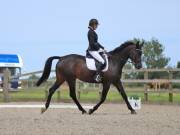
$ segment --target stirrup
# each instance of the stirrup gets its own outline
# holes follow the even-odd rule
[[[100,82],[101,80],[101,76],[99,74],[95,76],[95,80],[96,82]]]

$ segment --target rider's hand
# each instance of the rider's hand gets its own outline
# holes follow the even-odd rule
[[[104,53],[108,53],[107,52],[104,48],[103,52],[104,50]]]
[[[104,49],[101,48],[97,51],[100,52],[104,52]]]

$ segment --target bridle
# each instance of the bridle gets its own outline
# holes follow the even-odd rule
[[[140,49],[136,49],[136,51],[142,52],[142,50]]]
[[[137,63],[133,62],[130,58],[130,61],[128,58],[127,62],[135,65]],[[136,51],[138,51],[142,53],[142,50],[140,49],[136,49]],[[127,61],[125,59],[121,58],[122,61]]]

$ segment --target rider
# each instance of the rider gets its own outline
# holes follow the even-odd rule
[[[105,52],[104,47],[98,43],[98,36],[95,31],[97,28],[99,24],[98,20],[96,19],[92,19],[89,21],[89,25],[88,38],[89,44],[88,51],[92,57],[93,57],[98,61],[96,75],[95,74],[94,79],[98,82],[102,81],[101,80],[101,78],[100,74],[102,69],[105,64],[105,61],[100,54],[100,52]]]

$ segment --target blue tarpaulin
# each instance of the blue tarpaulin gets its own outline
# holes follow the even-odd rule
[[[20,67],[20,69],[23,65],[22,59],[19,55],[15,54],[0,54],[0,67]]]
[[[0,62],[3,63],[19,63],[19,59],[17,55],[11,54],[0,54]]]

